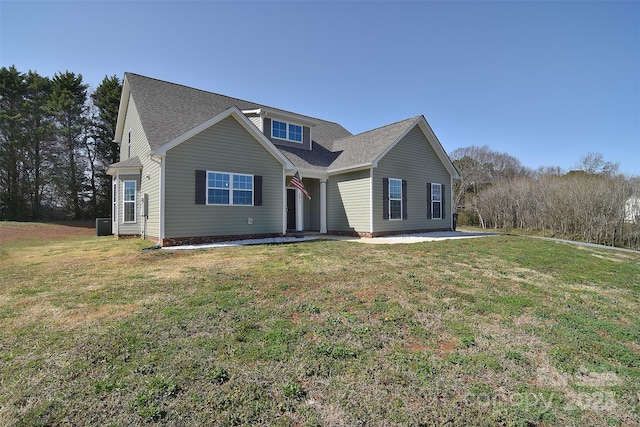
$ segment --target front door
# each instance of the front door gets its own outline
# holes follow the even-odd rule
[[[296,230],[296,203],[297,197],[296,199],[297,194],[295,189],[287,189],[287,230]]]

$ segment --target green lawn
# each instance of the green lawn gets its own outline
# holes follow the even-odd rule
[[[640,255],[582,247],[524,237],[498,236],[484,238],[401,245],[366,245],[335,240],[177,252],[164,251],[140,252],[149,242],[98,237],[77,237],[61,240],[16,241],[0,246],[0,425],[299,425],[373,425],[638,426],[640,422]]]

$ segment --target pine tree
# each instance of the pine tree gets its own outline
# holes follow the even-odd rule
[[[94,105],[97,111],[93,118],[94,130],[93,137],[95,141],[97,170],[98,193],[101,197],[98,202],[98,215],[108,215],[111,210],[111,179],[106,173],[108,166],[119,161],[119,147],[117,143],[113,142],[115,135],[122,85],[121,81],[115,76],[105,76],[101,83],[91,96]]]
[[[24,135],[25,124],[23,107],[27,87],[24,74],[18,71],[14,65],[9,68],[4,67],[0,69],[0,220],[18,220],[24,218],[27,209],[27,205],[23,190],[24,148],[25,144]]]
[[[82,152],[87,130],[86,103],[88,86],[82,82],[82,75],[67,71],[63,73],[56,73],[52,80],[51,108],[55,113],[55,119],[57,134],[57,150],[55,154],[56,166],[54,181],[57,185],[61,198],[61,207],[71,214],[74,219],[81,219],[86,198],[84,191],[86,163]]]

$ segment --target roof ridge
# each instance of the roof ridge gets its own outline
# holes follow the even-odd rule
[[[223,97],[232,101],[239,101],[250,104],[254,104],[258,107],[266,108],[302,117],[342,126],[340,123],[323,119],[305,114],[301,114],[296,112],[275,107],[260,103],[226,95],[215,92],[194,87],[179,83],[172,82],[131,72],[125,72],[125,75],[131,75],[167,84],[201,92],[207,94]],[[236,104],[231,104],[236,106]]]
[[[347,140],[351,138],[359,137],[366,134],[381,130],[382,129],[396,125],[405,122],[414,121],[423,116],[419,115],[388,124],[379,126],[373,129],[368,130],[357,134],[351,135],[347,137],[339,139],[334,141],[334,144],[341,141]]]

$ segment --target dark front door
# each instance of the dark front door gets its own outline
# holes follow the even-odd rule
[[[296,230],[296,189],[287,189],[287,230]]]

